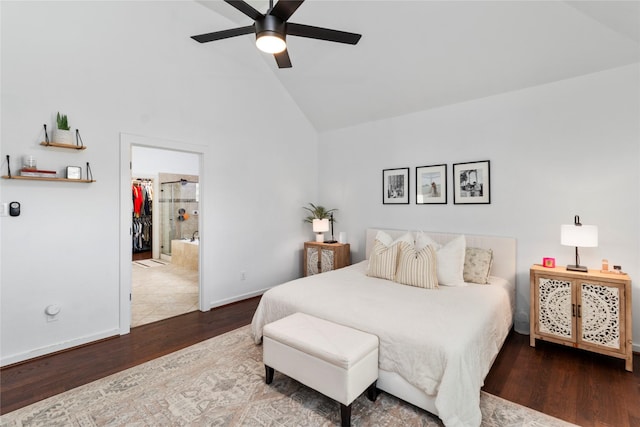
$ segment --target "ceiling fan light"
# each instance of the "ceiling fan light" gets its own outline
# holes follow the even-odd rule
[[[286,48],[286,42],[282,38],[277,35],[269,34],[260,34],[256,39],[256,45],[260,50],[264,52],[273,54],[283,52]]]

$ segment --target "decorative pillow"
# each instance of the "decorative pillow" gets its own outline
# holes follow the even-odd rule
[[[436,270],[439,284],[449,286],[465,286],[463,274],[465,257],[466,240],[464,235],[460,235],[444,245],[440,245],[424,233],[420,232],[416,237],[416,250],[419,251],[425,247],[430,246],[434,248],[437,256],[437,266]]]
[[[437,261],[435,252],[430,245],[417,252],[412,244],[402,241],[399,245],[400,250],[397,267],[395,281],[402,284],[429,289],[438,289],[438,280],[436,272],[436,267]]]
[[[409,231],[395,240],[393,240],[391,236],[385,232],[380,230],[376,235],[375,240],[379,241],[386,246],[391,246],[394,244],[404,241],[410,243],[412,246],[414,243],[414,239],[411,233]]]
[[[466,247],[466,251],[464,264],[463,277],[465,282],[469,282],[481,284],[488,284],[488,278],[492,264],[493,258],[493,253],[491,249],[486,249],[470,247]]]
[[[389,246],[376,239],[370,253],[369,264],[367,274],[367,276],[376,277],[389,280],[393,280],[395,276],[397,264],[398,246],[396,243]]]
[[[412,247],[414,242],[412,234],[408,232],[398,238],[394,241],[391,236],[385,232],[380,230],[376,235],[375,241],[370,253],[369,261],[369,265],[367,273],[368,276],[381,278],[389,280],[394,280],[397,266],[397,255],[399,251],[399,247],[398,243],[403,242],[408,242]]]
[[[418,252],[427,246],[431,246],[436,251],[443,246],[436,242],[424,232],[421,231],[416,233],[415,243],[415,247]]]

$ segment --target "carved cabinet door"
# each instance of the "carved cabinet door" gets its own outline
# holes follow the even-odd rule
[[[561,278],[551,278],[539,277],[535,292],[535,302],[538,315],[538,321],[536,327],[538,333],[551,336],[555,338],[562,339],[575,342],[576,338],[575,330],[576,328],[575,316],[576,312],[576,307],[572,281]]]
[[[306,275],[312,275],[329,271],[334,270],[334,251],[322,248],[311,247],[306,249],[307,251],[307,268]]]
[[[578,331],[578,342],[584,346],[593,346],[610,350],[622,351],[624,347],[621,337],[621,329],[625,323],[624,318],[625,313],[621,306],[621,297],[624,291],[624,286],[611,283],[603,283],[588,281],[579,281],[576,283],[578,294]]]

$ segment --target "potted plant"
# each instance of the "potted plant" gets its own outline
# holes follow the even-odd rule
[[[57,125],[53,137],[53,142],[73,145],[73,135],[71,131],[68,123],[68,119],[66,115],[62,115],[58,112],[56,117]]]
[[[309,214],[304,220],[304,222],[312,223],[314,232],[316,233],[316,242],[324,242],[324,232],[329,231],[329,218],[332,222],[336,222],[333,218],[333,212],[337,211],[337,209],[327,209],[320,205],[314,205],[313,203],[309,203],[309,207],[303,207]]]

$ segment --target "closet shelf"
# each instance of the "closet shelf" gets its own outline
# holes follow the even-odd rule
[[[82,145],[82,146],[75,145],[71,144],[67,144],[43,141],[39,145],[54,147],[69,149],[81,150],[85,150],[87,147]]]
[[[59,178],[40,177],[22,176],[11,176],[5,175],[1,177],[4,179],[33,180],[36,181],[50,181],[82,183],[90,183],[97,182],[94,180],[75,179]]]

